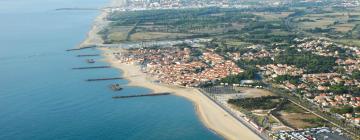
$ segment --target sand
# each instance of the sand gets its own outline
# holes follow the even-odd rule
[[[129,86],[135,86],[144,87],[150,89],[154,92],[170,92],[178,96],[183,97],[193,102],[197,113],[202,122],[206,125],[205,126],[212,130],[216,133],[228,139],[233,140],[256,140],[261,139],[255,134],[245,126],[234,118],[220,107],[208,98],[195,88],[185,88],[174,86],[165,85],[153,82],[151,78],[141,71],[139,67],[135,65],[131,64],[127,64],[121,63],[115,59],[112,49],[102,48],[103,53],[106,60],[108,62],[114,67],[122,71],[123,75],[122,75],[125,79],[129,80]]]
[[[111,13],[108,11],[103,9],[101,13],[97,16],[93,22],[93,24],[85,39],[78,47],[81,48],[91,46],[102,46],[104,42],[104,41],[100,35],[98,33],[104,29],[108,26],[110,22],[107,20],[107,16]],[[108,5],[108,7],[119,7],[123,5],[124,1],[122,0],[112,0]]]
[[[77,47],[81,48],[90,46],[95,45],[99,46],[99,45],[103,44],[103,40],[101,36],[97,33],[99,32],[105,27],[108,25],[108,21],[107,23],[106,18],[108,14],[108,12],[104,12],[106,11],[103,12],[102,11],[100,15],[95,18],[97,19],[95,19],[91,29],[88,33],[86,39]]]

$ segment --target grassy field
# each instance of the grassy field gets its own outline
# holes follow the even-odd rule
[[[132,27],[130,26],[111,26],[107,34],[106,35],[106,40],[109,42],[119,42],[126,41],[127,37],[128,34]]]
[[[318,127],[326,125],[328,125],[328,123],[315,115],[309,112],[290,102],[286,102],[276,113],[275,111],[275,115],[287,125],[293,128],[297,129],[301,129],[314,127]]]
[[[245,88],[241,87],[241,88],[236,89],[236,91],[243,93],[244,97],[247,98],[254,98],[266,96],[276,96],[275,94],[269,91],[261,89],[251,88]]]
[[[245,27],[248,22],[255,20],[257,16],[246,12],[243,12],[239,9],[204,8],[196,8],[192,9],[164,10],[150,10],[145,12],[141,11],[120,12],[116,12],[109,16],[109,20],[112,22],[111,26],[117,27],[115,28],[110,28],[109,39],[115,41],[123,41],[125,31],[120,31],[116,28],[133,26],[129,36],[127,37],[127,41],[159,40],[182,38],[196,34],[196,36],[220,36],[229,32],[233,33],[234,31],[238,31]]]
[[[304,30],[306,30],[316,28],[323,28],[323,29],[330,25],[334,23],[333,19],[327,18],[319,18],[313,19],[315,18],[310,18],[310,20],[315,20],[312,22],[300,22],[298,26],[297,24],[297,26]]]
[[[312,14],[308,14],[299,17],[294,20],[296,22],[296,26],[301,29],[303,30],[307,30],[316,28],[327,29],[333,29],[335,32],[346,33],[350,31],[358,24],[359,24],[360,18],[360,12],[357,11],[353,12],[348,12],[344,11],[340,12],[332,11],[333,12],[316,13]]]
[[[360,47],[360,40],[356,39],[338,39],[334,41],[336,42],[347,45]]]
[[[251,43],[243,42],[239,40],[231,39],[227,39],[226,41],[225,39],[225,44],[233,47],[246,47],[251,45]]]
[[[191,36],[191,34],[175,33],[156,32],[138,32],[133,34],[132,34],[130,38],[131,41],[140,41],[155,40],[172,39],[188,37],[189,36]]]
[[[126,41],[127,35],[129,33],[125,32],[112,32],[114,33],[110,33],[108,36],[108,38],[109,40],[117,42]]]
[[[295,38],[314,37],[326,37],[337,41],[337,42],[349,45],[360,46],[359,37],[360,39],[360,10],[355,8],[350,8],[338,10],[331,7],[325,7],[319,6],[313,9],[309,9],[303,6],[297,7],[296,8],[286,7],[288,8],[251,9],[243,10],[243,9],[209,8],[178,9],[172,10],[159,10],[116,12],[112,13],[108,18],[111,22],[108,32],[103,35],[107,43],[120,43],[126,41],[172,40],[177,39],[206,37],[219,39],[220,46],[238,48],[255,44],[261,44],[266,45],[277,44],[292,45]]]
[[[335,30],[335,31],[342,32],[348,32],[352,30],[356,25],[354,24],[344,23],[346,24],[339,24],[334,26]]]
[[[261,125],[264,121],[265,118],[267,118],[268,124],[275,125],[280,125],[279,122],[272,117],[270,116],[268,116],[265,114],[261,115],[254,115],[254,120],[256,123]],[[270,126],[266,126],[262,125],[262,127],[268,127]]]
[[[252,14],[256,15],[263,18],[263,20],[269,21],[270,20],[281,20],[279,19],[284,18],[293,13],[294,12],[252,12]]]

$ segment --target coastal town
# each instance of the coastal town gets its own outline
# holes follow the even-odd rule
[[[114,63],[137,66],[152,82],[161,85],[178,87],[198,90],[208,98],[262,139],[286,140],[291,139],[332,139],[336,140],[355,139],[359,138],[360,118],[360,48],[357,41],[360,27],[357,21],[360,15],[356,9],[360,6],[359,0],[333,1],[329,3],[322,1],[300,1],[296,3],[285,1],[260,1],[252,3],[245,3],[234,0],[205,0],[199,1],[175,0],[128,0],[125,7],[111,8],[108,19],[111,23],[109,28],[101,31],[105,44],[120,44],[121,48],[109,47],[111,56],[115,58]],[[335,10],[349,8],[348,12],[339,12]],[[316,5],[314,9],[306,8],[310,5]],[[146,14],[138,14],[147,10]],[[252,90],[251,94],[246,93]],[[128,15],[124,14],[129,11]]]
[[[252,79],[242,79],[248,82],[234,83],[223,83],[221,79],[236,75],[243,74],[246,69],[237,64],[240,61],[248,61],[265,58],[273,60],[279,55],[279,52],[284,52],[284,49],[268,50],[266,46],[257,45],[248,47],[250,51],[243,53],[236,52],[225,55],[216,52],[216,48],[206,48],[205,44],[214,41],[210,39],[198,39],[179,41],[175,43],[168,42],[163,45],[141,46],[133,47],[113,53],[119,62],[128,64],[139,65],[142,71],[162,84],[196,88],[207,87],[210,85],[224,85],[236,87],[244,86],[249,87],[256,87],[248,81],[256,81],[271,84],[275,87],[286,90],[296,96],[301,96],[301,99],[319,107],[323,111],[332,113],[334,117],[344,120],[350,125],[354,127],[359,127],[359,116],[360,98],[358,94],[349,94],[356,91],[351,91],[345,88],[344,91],[335,90],[333,86],[339,86],[341,85],[358,89],[360,86],[358,77],[352,77],[353,72],[359,71],[359,48],[339,45],[322,38],[323,39],[304,39],[296,45],[290,47],[298,51],[311,52],[311,54],[329,57],[335,56],[334,66],[334,70],[324,73],[310,73],[305,67],[297,67],[296,65],[275,63],[259,65],[254,65],[263,79],[262,80]],[[267,134],[277,139],[281,136],[289,135],[288,138],[293,136],[288,129],[284,129],[288,133],[284,133],[282,129]],[[253,122],[253,127],[263,132],[262,127]],[[231,107],[227,105],[226,101],[220,102],[230,110],[234,111]],[[345,73],[336,72],[338,68],[346,69]],[[229,96],[235,98],[241,98],[241,96]],[[345,53],[339,53],[340,50]],[[282,133],[276,133],[280,130]],[[241,119],[247,120],[245,117]],[[338,49],[331,49],[335,47]]]
[[[246,8],[266,6],[270,7],[274,7],[278,6],[291,4],[291,1],[283,1],[279,0],[269,1],[261,1],[250,3],[252,2],[245,3],[241,1],[233,0],[199,0],[195,1],[189,0],[126,0],[125,5],[126,8],[122,10],[144,10],[165,9],[176,9],[197,8],[215,7],[228,8]],[[336,6],[343,7],[356,7],[360,5],[360,2],[357,0],[346,0],[340,2],[336,4]],[[323,2],[320,0],[314,0],[312,1],[303,1],[306,2]]]
[[[162,83],[175,85],[189,87],[199,87],[199,86],[207,83],[211,83],[226,77],[230,75],[236,75],[244,71],[240,68],[233,62],[229,60],[226,60],[221,56],[217,54],[210,50],[208,50],[205,52],[197,52],[195,48],[185,48],[181,49],[174,47],[160,47],[158,48],[149,48],[131,49],[125,54],[120,55],[118,58],[122,63],[143,64],[145,72],[155,77]]]
[[[201,8],[215,7],[224,8],[257,8],[266,6],[267,7],[277,7],[287,5],[291,5],[291,1],[275,0],[270,1],[262,0],[255,2],[248,2],[244,1],[244,2],[236,0],[199,0],[195,1],[189,0],[124,0],[124,4],[119,7],[111,7],[105,9],[112,11],[132,11],[155,10],[178,9]],[[334,6],[341,7],[356,7],[360,6],[360,0],[343,0],[345,1],[340,1],[334,4]],[[305,3],[309,2],[320,3],[325,1],[319,0],[312,0],[308,1],[299,1]]]
[[[121,10],[133,11],[146,10],[153,10],[158,9],[156,10],[163,9],[177,9],[198,8],[215,7],[228,8],[242,8],[253,7],[253,5],[245,5],[239,2],[240,1],[224,0],[200,0],[196,1],[188,0],[127,0],[126,3],[125,7]],[[276,3],[264,2],[262,4],[274,5],[275,6],[280,4],[280,1]]]

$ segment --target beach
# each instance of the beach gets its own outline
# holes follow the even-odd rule
[[[103,11],[100,15],[96,17],[90,30],[87,35],[86,39],[82,42],[81,43],[81,44],[77,47],[82,48],[94,45],[98,45],[103,44],[103,40],[99,34],[97,33],[100,32],[106,25],[107,27],[108,23],[106,20],[106,16],[108,15],[108,12]]]
[[[84,41],[79,44],[78,47],[81,48],[92,46],[102,46],[104,42],[104,41],[100,35],[98,33],[108,26],[109,22],[107,19],[106,19],[109,14],[109,11],[102,9],[102,11],[100,13],[94,20],[90,30],[87,35],[87,36]],[[108,5],[110,7],[119,7],[125,4],[123,0],[111,0]]]
[[[234,118],[211,100],[195,88],[185,88],[174,86],[165,85],[153,82],[153,79],[141,71],[139,66],[132,64],[128,64],[120,63],[115,57],[114,52],[118,52],[122,49],[116,48],[111,49],[107,48],[101,48],[104,57],[106,62],[110,63],[113,67],[118,69],[122,71],[122,77],[130,81],[129,82],[128,86],[135,86],[144,87],[150,89],[154,92],[170,92],[178,96],[183,97],[193,102],[195,108],[200,119],[204,124],[208,128],[227,139],[234,140],[256,140],[260,138],[245,126]]]

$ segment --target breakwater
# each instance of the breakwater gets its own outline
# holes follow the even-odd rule
[[[111,66],[94,66],[92,67],[81,67],[73,68],[71,69],[78,70],[91,69],[98,69],[111,68]]]
[[[116,77],[114,78],[105,78],[91,79],[90,79],[85,80],[91,82],[94,81],[104,81],[115,80],[119,80],[124,79],[120,77]]]
[[[154,96],[162,96],[169,95],[172,93],[154,93],[150,94],[140,94],[134,95],[120,96],[115,96],[111,98],[116,99],[131,98],[139,97]]]
[[[77,57],[87,57],[100,56],[99,54],[86,54],[82,55],[77,55]]]

